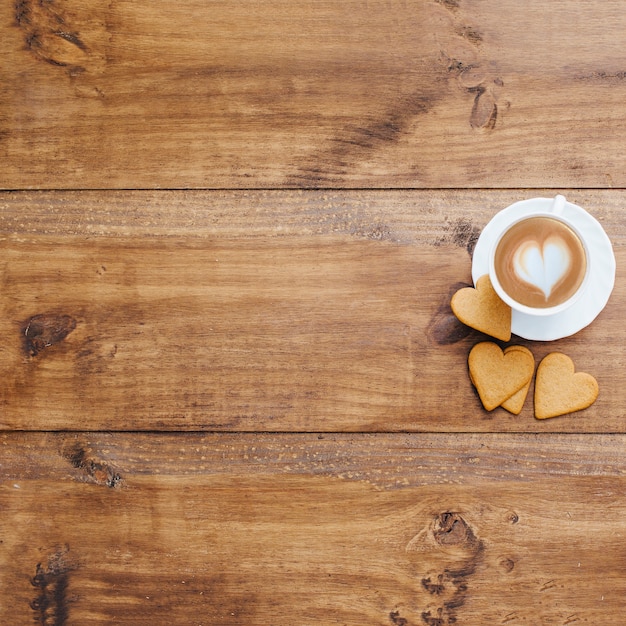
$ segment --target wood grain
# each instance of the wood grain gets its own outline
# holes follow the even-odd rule
[[[52,2],[21,0],[0,6],[0,55],[4,59],[0,97],[0,185],[1,189],[339,187],[624,187],[626,180],[623,151],[626,133],[623,103],[626,97],[623,52],[626,42],[626,16],[619,0],[588,4],[572,0],[486,3],[475,0],[345,0],[341,2],[269,0],[258,6],[221,0],[137,1],[56,0]]]
[[[496,212],[526,192],[371,192],[243,193],[140,192],[103,195],[95,193],[6,194],[3,199],[0,333],[4,339],[0,352],[2,424],[4,429],[319,431],[527,431],[624,432],[623,409],[626,403],[621,362],[624,296],[619,280],[608,306],[593,324],[571,338],[549,343],[514,340],[530,347],[538,361],[551,350],[563,350],[600,382],[600,399],[586,411],[553,420],[535,421],[530,400],[520,416],[483,410],[467,376],[467,356],[472,346],[485,337],[457,323],[449,308],[450,294],[470,280],[471,251],[482,226]],[[613,239],[619,267],[623,258],[622,192],[573,192],[567,195],[597,215]]]
[[[268,0],[262,3],[219,0],[18,0],[0,3],[0,624],[13,626],[160,625],[518,626],[623,626],[626,604],[624,531],[626,462],[624,359],[626,144],[626,15],[623,2],[431,0]],[[467,375],[467,354],[483,336],[459,324],[449,308],[451,294],[469,281],[472,252],[482,228],[497,211],[519,199],[560,194],[587,209],[604,225],[618,258],[616,287],[606,308],[590,326],[573,337],[550,343],[520,341],[539,359],[558,349],[599,380],[600,396],[592,408],[562,418],[535,420],[530,399],[519,416],[484,411]]]
[[[624,436],[533,435],[431,435],[95,434],[1,433],[0,528],[0,615],[3,623],[20,624],[273,624],[372,624],[412,626],[466,624],[620,624],[626,605],[621,540],[626,512],[622,495],[625,485]]]

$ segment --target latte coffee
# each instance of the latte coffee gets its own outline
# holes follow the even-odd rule
[[[534,308],[548,308],[557,306],[569,300],[579,289],[585,277],[587,266],[585,249],[578,235],[568,226],[560,220],[544,216],[534,216],[522,220],[511,226],[501,238],[495,251],[494,268],[497,279],[505,293],[512,299],[522,305]]]

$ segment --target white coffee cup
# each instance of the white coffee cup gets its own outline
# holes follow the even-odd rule
[[[489,273],[492,284],[501,299],[515,310],[530,316],[546,316],[561,313],[576,303],[586,290],[590,274],[590,264],[589,243],[567,214],[565,197],[558,195],[553,199],[537,198],[520,202],[520,218],[508,222],[494,238],[489,253]]]

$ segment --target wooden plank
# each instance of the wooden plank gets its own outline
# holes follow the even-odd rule
[[[0,433],[0,583],[0,615],[3,623],[22,624],[242,624],[382,624],[403,626],[469,624],[621,624],[626,606],[623,536],[626,438],[613,435],[436,435],[90,434]]]
[[[189,0],[37,2],[22,0],[0,6],[0,56],[5,60],[0,101],[0,188],[51,188],[456,187],[623,187],[626,183],[623,148],[626,138],[623,50],[626,46],[626,16],[619,0],[583,4],[574,0],[485,3],[477,0],[367,0],[317,1],[269,0],[257,7],[248,2]]]
[[[6,194],[2,200],[0,355],[0,422],[3,429],[319,431],[536,431],[623,432],[626,389],[620,364],[625,330],[622,322],[626,296],[619,280],[608,306],[593,324],[573,337],[550,343],[517,341],[532,348],[537,361],[551,350],[562,350],[598,379],[602,391],[597,402],[583,413],[541,422],[534,419],[531,400],[517,418],[501,409],[485,413],[467,377],[466,360],[470,348],[485,337],[457,323],[448,306],[453,290],[470,280],[470,252],[481,227],[498,209],[528,194],[519,192],[272,192],[205,193],[149,192],[107,194],[93,193]],[[623,260],[623,192],[573,192],[567,194],[601,219],[613,239],[619,267]]]

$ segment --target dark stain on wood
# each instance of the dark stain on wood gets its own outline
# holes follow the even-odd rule
[[[618,83],[626,79],[626,71],[621,71],[609,72],[602,70],[594,71],[590,73],[578,75],[573,78],[579,81],[588,81],[613,82]]]
[[[85,68],[81,65],[89,49],[76,30],[70,29],[63,14],[55,3],[49,1],[19,0],[14,5],[15,21],[24,33],[24,40],[27,48],[43,61],[55,66],[68,68],[70,75],[75,75],[83,72]],[[61,42],[68,42],[71,46],[66,46]]]
[[[436,609],[436,613],[434,616],[431,610],[423,612],[421,616],[422,620],[426,626],[446,626],[446,624],[451,624],[455,622],[445,621],[443,612],[443,609],[440,607]]]
[[[49,313],[34,315],[22,324],[22,332],[24,339],[24,349],[29,356],[35,357],[44,350],[64,340],[76,327],[76,321],[72,316]]]
[[[435,0],[437,3],[443,6],[447,9],[452,11],[455,12],[460,8],[460,0]]]
[[[31,579],[31,584],[36,590],[36,596],[30,603],[30,607],[34,613],[34,622],[43,626],[64,626],[67,622],[69,615],[67,592],[70,572],[76,567],[68,560],[69,547],[65,547],[56,551],[49,556],[46,566],[38,563],[35,569],[35,574]]]
[[[350,124],[339,131],[326,151],[320,154],[311,155],[299,167],[297,172],[291,175],[287,181],[287,186],[292,187],[308,186],[317,187],[325,187],[340,181],[356,162],[363,160],[387,145],[398,141],[406,132],[410,123],[418,116],[430,111],[439,98],[434,88],[423,86],[423,92],[408,94],[398,99],[395,105],[375,116],[373,121],[360,124]]]
[[[465,248],[470,256],[471,257],[481,232],[479,228],[475,227],[470,220],[460,219],[455,225],[453,232],[453,240],[456,244]]]
[[[391,611],[389,615],[391,623],[397,626],[409,626],[407,619],[401,616],[399,610]]]
[[[445,588],[443,581],[443,574],[439,574],[433,582],[432,577],[424,578],[422,579],[421,583],[423,587],[429,594],[434,595],[440,595],[444,592]]]
[[[483,35],[476,26],[460,22],[456,14],[450,21],[450,26],[436,46],[423,42],[419,64],[429,63],[430,71],[426,74],[422,71],[407,73],[397,76],[396,81],[370,82],[369,89],[357,95],[373,102],[378,101],[377,95],[384,92],[384,100],[389,102],[389,107],[364,113],[361,119],[337,129],[327,148],[302,159],[296,170],[288,176],[286,183],[288,187],[330,187],[335,183],[345,181],[345,175],[349,174],[355,163],[366,162],[375,154],[411,134],[417,120],[429,113],[446,95],[446,90],[441,87],[446,81],[451,80],[470,69],[484,64],[476,52],[483,40]],[[470,125],[474,128],[491,129],[495,126],[498,110],[496,105],[492,82],[480,86],[480,92],[475,96],[470,116]],[[459,0],[435,0],[455,15],[460,5]],[[416,163],[412,168],[418,177],[420,165]],[[459,40],[470,45],[459,49]]]
[[[439,314],[437,318],[433,320],[430,330],[430,336],[438,345],[451,345],[463,340],[472,332],[469,327],[461,323],[458,319],[452,312],[448,304],[446,312]]]
[[[427,334],[431,341],[439,345],[449,345],[457,343],[467,337],[472,331],[469,327],[459,321],[452,311],[450,304],[451,299],[454,293],[460,289],[471,286],[467,283],[459,282],[452,285],[449,291],[432,317],[427,329]]]
[[[443,233],[440,238],[434,242],[434,246],[448,245],[452,244],[466,249],[471,258],[475,247],[481,232],[481,229],[474,225],[470,219],[461,217],[452,222],[446,222],[443,226]]]
[[[122,479],[119,473],[108,464],[93,457],[88,448],[78,441],[63,451],[63,455],[70,463],[75,468],[81,470],[85,481],[113,488],[118,487],[121,483]]]
[[[461,36],[467,40],[474,45],[478,45],[482,42],[483,38],[482,34],[474,27],[465,25],[458,28],[457,32]]]
[[[483,541],[479,539],[466,521],[459,513],[446,511],[436,517],[432,526],[432,535],[435,543],[445,549],[454,549],[454,560],[446,564],[434,583],[432,577],[422,580],[422,586],[434,597],[439,597],[440,606],[424,610],[421,615],[422,621],[428,626],[446,626],[458,623],[456,611],[464,605],[467,597],[469,579],[475,574],[478,566],[482,561],[485,549]]]

